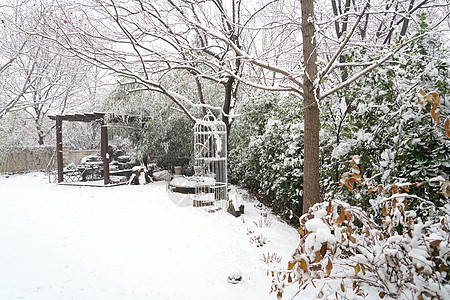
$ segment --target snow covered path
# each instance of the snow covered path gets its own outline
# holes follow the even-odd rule
[[[281,265],[285,265],[297,243],[297,231],[270,216],[274,223],[269,227],[258,228],[253,222],[261,219],[260,210],[252,203],[247,203],[244,217],[236,218],[226,213],[208,213],[202,208],[179,208],[169,200],[164,183],[156,183],[144,186],[127,186],[104,188],[65,186],[50,184],[43,173],[33,173],[6,178],[0,175],[0,299],[197,299],[276,299],[276,294],[269,294],[271,278],[266,275],[267,265],[260,260],[263,253],[276,253],[283,258]],[[242,271],[244,281],[234,285],[227,282],[227,275],[236,268]],[[249,241],[252,236],[261,234],[270,241],[263,247],[257,247]]]

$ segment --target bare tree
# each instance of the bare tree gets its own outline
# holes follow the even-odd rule
[[[29,56],[29,63],[20,77],[18,74],[17,65],[23,57],[27,55],[25,51],[27,44],[27,40],[15,40],[16,36],[13,34],[2,19],[2,35],[0,41],[0,53],[1,57],[0,78],[0,119],[8,112],[17,107],[19,102],[29,90],[32,82],[32,74],[34,71],[35,65],[33,56]]]
[[[60,19],[51,23],[51,30],[30,32],[49,39],[83,59],[99,67],[112,71],[122,84],[135,83],[140,84],[143,89],[162,93],[194,123],[199,112],[205,114],[207,109],[215,110],[220,113],[229,131],[233,121],[232,114],[238,97],[239,81],[243,68],[240,58],[233,49],[222,42],[211,38],[199,30],[191,27],[186,19],[204,20],[210,17],[222,27],[226,35],[239,47],[242,31],[238,26],[243,8],[237,2],[228,10],[221,1],[211,1],[207,4],[214,13],[210,16],[205,15],[206,11],[198,7],[194,2],[184,1],[177,3],[173,1],[161,1],[154,3],[147,1],[130,2],[113,0],[67,4],[54,8]],[[195,96],[173,87],[169,77],[173,73],[190,78],[196,89]],[[208,92],[211,86],[222,89],[222,99],[211,99],[215,95]]]
[[[5,5],[1,15],[2,24],[2,38],[0,42],[1,49],[0,54],[6,62],[2,66],[0,70],[1,81],[0,108],[0,120],[7,112],[23,111],[33,123],[36,131],[38,145],[44,144],[44,138],[50,132],[43,123],[47,114],[52,113],[62,113],[84,103],[88,100],[84,91],[91,84],[87,81],[91,73],[92,66],[81,60],[72,56],[67,52],[57,51],[49,41],[37,36],[30,35],[25,31],[38,28],[45,28],[45,20],[51,15],[46,6],[41,5],[37,2],[26,2],[17,4]]]

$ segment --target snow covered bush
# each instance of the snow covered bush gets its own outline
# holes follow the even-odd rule
[[[298,229],[300,241],[286,270],[274,274],[272,290],[281,298],[287,285],[298,284],[298,297],[305,293],[314,294],[316,298],[361,299],[376,293],[381,299],[447,299],[450,295],[450,278],[449,274],[450,260],[450,205],[448,201],[440,208],[427,199],[408,193],[411,184],[395,184],[373,187],[368,180],[363,180],[357,165],[359,157],[351,159],[352,169],[341,177],[341,185],[353,189],[353,183],[365,184],[374,196],[371,202],[371,209],[367,211],[341,200],[337,197],[328,201],[314,205],[308,212],[300,218],[300,225]],[[410,210],[410,201],[418,202],[422,215],[418,216],[415,210]],[[442,180],[442,192],[448,198],[447,187],[450,182]]]
[[[450,104],[448,100],[450,89],[448,49],[440,41],[440,37],[428,32],[425,15],[419,15],[417,22],[421,28],[417,33],[417,41],[408,46],[407,55],[397,55],[377,70],[367,75],[350,88],[341,91],[323,102],[323,117],[321,137],[323,183],[324,189],[330,198],[339,188],[338,181],[345,168],[344,161],[352,155],[359,154],[362,158],[360,165],[366,176],[376,178],[382,185],[394,181],[396,177],[411,182],[426,182],[421,187],[411,187],[419,193],[431,195],[436,204],[443,201],[441,195],[430,192],[438,188],[438,183],[430,180],[438,176],[447,177],[450,172],[450,141],[444,130],[446,117],[450,116]],[[359,191],[356,195],[347,193],[346,201],[368,208],[370,196],[366,191]],[[440,100],[436,107],[433,101],[421,105],[416,95],[422,88],[426,94],[435,92],[440,95]],[[363,59],[364,53],[356,47],[346,57],[349,63]],[[438,126],[430,114],[434,111],[442,117]]]
[[[302,157],[303,147],[303,119],[299,105],[296,99],[272,94],[271,97],[264,97],[252,103],[245,109],[246,113],[235,127],[236,132],[240,132],[234,148],[229,155],[231,176],[233,182],[248,188],[257,194],[280,215],[288,216],[290,209],[300,214],[301,210],[303,175],[303,161]]]

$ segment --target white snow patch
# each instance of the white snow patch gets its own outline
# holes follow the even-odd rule
[[[0,177],[0,299],[164,299],[274,299],[277,295],[269,294],[272,278],[266,275],[267,266],[261,259],[262,254],[275,253],[283,258],[279,266],[286,266],[298,242],[297,231],[274,218],[270,228],[257,228],[257,235],[263,235],[270,242],[259,248],[249,242],[248,226],[261,218],[261,211],[249,202],[245,202],[245,215],[238,219],[227,213],[208,213],[204,208],[180,207],[172,203],[168,197],[165,182],[156,182],[148,185],[107,187],[81,187],[50,184],[42,173]],[[230,284],[227,279],[235,265],[241,271],[242,280],[237,284]],[[292,297],[295,291],[286,291],[286,298]]]
[[[320,230],[325,231],[329,230],[328,226],[320,219],[319,218],[315,218],[308,220],[305,224],[306,230],[317,233]]]

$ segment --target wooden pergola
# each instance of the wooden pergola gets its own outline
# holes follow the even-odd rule
[[[101,126],[101,155],[103,163],[103,171],[104,185],[108,185],[110,181],[109,166],[109,158],[107,154],[108,148],[108,138],[107,123],[129,123],[136,120],[147,121],[151,119],[148,117],[143,117],[123,115],[117,115],[98,112],[92,113],[69,114],[59,115],[51,115],[48,117],[56,122],[56,141],[57,163],[57,177],[58,183],[63,182],[63,152],[62,129],[62,125],[63,121],[90,122],[98,122]]]

